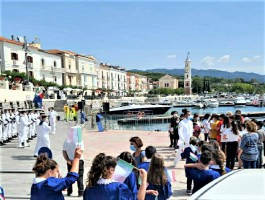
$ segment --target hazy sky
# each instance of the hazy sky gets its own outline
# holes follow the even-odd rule
[[[265,75],[264,54],[264,1],[183,1],[83,1],[70,1],[66,0],[62,1],[23,1],[1,0],[1,35],[8,38],[12,35],[19,36],[26,36],[30,42],[37,36],[41,41],[43,49],[53,49],[70,50],[82,54],[94,55],[101,62],[123,66],[127,69],[176,68],[183,68],[188,50],[191,54],[192,67],[198,69],[218,69],[228,71],[237,71],[254,72]]]

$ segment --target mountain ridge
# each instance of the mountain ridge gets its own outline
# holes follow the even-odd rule
[[[230,79],[241,78],[245,80],[246,81],[250,81],[251,79],[255,79],[259,82],[265,82],[265,75],[263,75],[251,72],[251,73],[246,72],[242,72],[238,71],[232,72],[225,71],[213,69],[191,69],[191,74],[192,76],[196,76],[205,77],[203,76],[214,77]],[[133,71],[152,72],[162,73],[166,74],[177,75],[183,76],[184,74],[184,69],[169,69],[158,68],[154,69],[149,69],[145,70],[133,69],[129,71]]]

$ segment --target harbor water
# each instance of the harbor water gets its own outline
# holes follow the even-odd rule
[[[162,116],[167,116],[169,117],[164,119],[159,123],[151,122],[155,116],[144,116],[143,118],[141,123],[138,123],[138,119],[135,117],[132,123],[126,123],[124,124],[118,123],[118,120],[127,116],[108,116],[106,120],[105,119],[103,123],[106,128],[106,129],[113,130],[141,130],[150,131],[150,133],[158,131],[166,131],[168,130],[169,122],[169,118],[171,114],[171,112],[176,111],[181,115],[183,107],[172,107]],[[230,106],[226,106],[224,107],[210,108],[208,107],[204,109],[195,108],[189,107],[184,107],[191,111],[191,115],[198,113],[199,115],[203,115],[207,113],[214,114],[220,114],[224,113],[224,115],[227,111],[231,111],[233,114],[237,110],[241,110],[242,114],[254,113],[261,112],[265,112],[265,107],[258,107],[250,106],[240,107]],[[256,118],[259,120],[264,120],[264,118]]]

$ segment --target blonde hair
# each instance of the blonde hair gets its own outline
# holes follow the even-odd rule
[[[159,154],[155,153],[152,157],[148,172],[147,177],[147,181],[149,184],[158,185],[165,185],[167,181],[167,179],[164,169],[165,171],[164,161],[163,157]]]
[[[257,127],[256,123],[255,123],[251,121],[247,121],[246,124],[246,128],[248,132],[256,132],[257,131]]]

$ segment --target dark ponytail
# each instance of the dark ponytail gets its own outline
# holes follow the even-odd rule
[[[44,175],[49,169],[54,170],[57,166],[58,164],[53,160],[48,158],[47,154],[41,154],[41,155],[37,157],[36,162],[32,170],[35,172],[37,178],[38,177]]]

